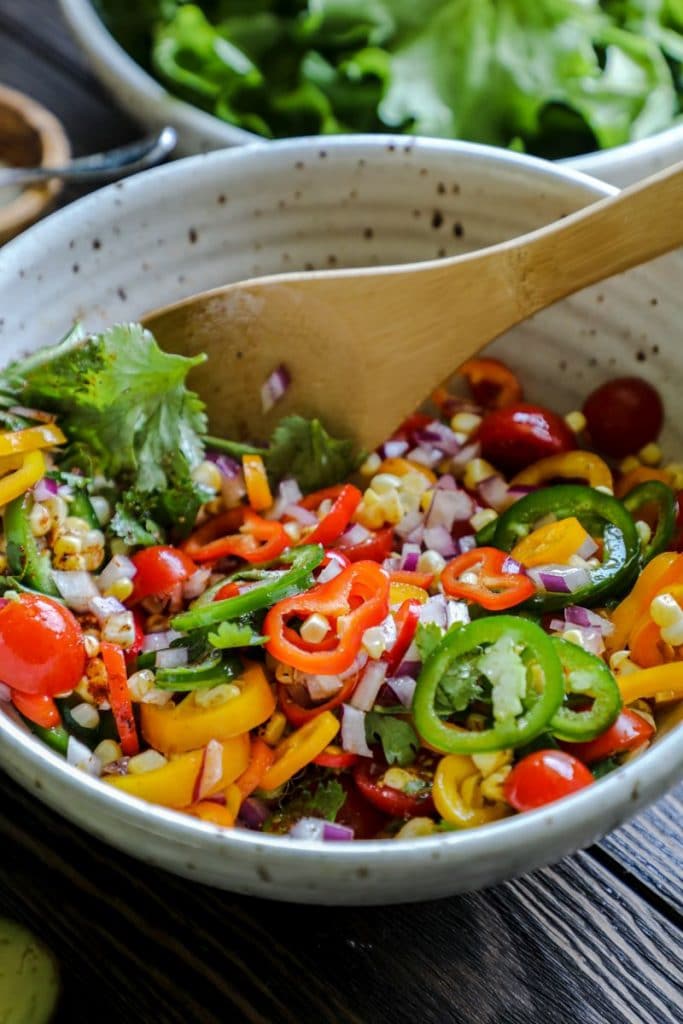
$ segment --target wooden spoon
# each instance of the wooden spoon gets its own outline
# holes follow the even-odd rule
[[[473,253],[441,260],[389,267],[286,274],[249,280],[208,291],[146,315],[145,321],[163,348],[188,354],[207,353],[209,361],[194,372],[192,383],[207,403],[213,433],[234,438],[263,438],[283,415],[293,412],[319,417],[330,431],[369,450],[381,443],[399,423],[463,362],[503,332],[555,302],[583,288],[683,245],[683,162],[534,232]],[[292,376],[286,395],[264,416],[260,392],[265,379],[282,363]]]

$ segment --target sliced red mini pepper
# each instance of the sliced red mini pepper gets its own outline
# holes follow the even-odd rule
[[[360,648],[365,630],[382,622],[388,613],[389,575],[374,562],[362,561],[353,564],[327,583],[318,585],[306,593],[280,601],[269,610],[264,622],[263,632],[270,638],[265,648],[273,657],[304,672],[327,675],[337,675],[351,666]],[[288,621],[295,618],[303,621],[314,612],[325,616],[331,625],[329,635],[318,645],[306,644]]]
[[[11,695],[13,706],[26,718],[35,724],[45,729],[49,729],[61,725],[61,715],[52,697],[45,694],[35,694],[25,693],[13,689]]]
[[[302,542],[306,544],[319,543],[326,547],[337,540],[346,528],[362,498],[362,492],[350,483],[337,488],[331,488],[302,500],[302,505],[307,508],[316,508],[327,498],[331,498],[336,491],[332,506],[329,512],[305,538]],[[317,505],[310,505],[310,497],[320,497]]]
[[[391,583],[403,584],[428,589],[431,585],[434,579],[434,573],[405,570],[398,570],[390,573],[390,579]]]
[[[397,638],[391,650],[384,654],[383,659],[387,666],[387,675],[390,679],[397,671],[415,635],[418,625],[421,605],[419,601],[407,598],[400,606],[396,615]]]
[[[309,707],[305,707],[297,703],[292,697],[288,686],[284,684],[278,684],[278,702],[288,721],[297,728],[324,712],[332,710],[344,703],[350,698],[358,682],[358,674],[352,673],[343,683],[342,687],[336,694],[326,701]]]
[[[124,654],[121,648],[107,641],[101,643],[102,656],[108,679],[108,690],[112,711],[120,738],[121,748],[125,755],[132,756],[139,752],[139,743],[136,725],[131,701],[128,689],[127,674]]]
[[[341,770],[352,766],[357,763],[359,756],[352,753],[346,752],[341,748],[331,743],[320,755],[313,759],[313,763],[319,766],[336,770]]]
[[[496,548],[484,547],[474,549],[457,557],[447,564],[442,573],[441,580],[445,592],[451,596],[470,600],[491,611],[500,611],[517,605],[531,597],[535,592],[534,584],[528,576],[514,572],[505,572],[503,567],[508,555]],[[462,581],[461,576],[470,572],[477,576],[476,582]]]
[[[466,378],[474,400],[485,407],[499,409],[521,400],[522,396],[521,384],[516,376],[505,364],[494,358],[478,357],[466,361],[457,372]]]
[[[393,527],[387,527],[376,531],[369,538],[352,545],[340,544],[338,549],[344,554],[349,561],[354,562],[368,560],[380,562],[391,555],[393,548]]]
[[[281,523],[277,521],[265,519],[246,507],[243,511],[243,523],[239,532],[208,539],[210,535],[207,527],[212,526],[214,534],[218,527],[216,520],[200,528],[186,544],[185,549],[197,562],[216,561],[224,557],[233,556],[241,558],[250,563],[258,563],[272,560],[278,557],[291,542]],[[223,522],[223,517],[218,517],[218,521]],[[202,543],[206,536],[206,542]],[[233,522],[234,518],[228,521]]]

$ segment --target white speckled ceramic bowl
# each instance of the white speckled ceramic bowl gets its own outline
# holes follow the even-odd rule
[[[107,29],[94,10],[92,0],[59,0],[62,12],[76,38],[88,57],[96,74],[129,115],[154,130],[171,123],[179,134],[178,154],[189,154],[255,142],[266,143],[260,137],[228,123],[172,95],[124,51]],[[654,136],[608,150],[593,152],[562,162],[568,166],[622,187],[664,168],[683,158],[683,122]]]
[[[550,221],[609,192],[608,187],[566,170],[504,152],[453,143],[367,137],[292,141],[207,154],[157,169],[97,192],[46,220],[0,251],[0,357],[2,361],[57,339],[76,316],[92,328],[137,316],[148,309],[222,282],[280,270],[427,259],[493,243]],[[549,862],[598,838],[666,790],[683,772],[681,733],[661,736],[650,751],[591,788],[553,806],[479,829],[418,840],[319,845],[239,831],[226,831],[173,812],[142,803],[78,772],[0,713],[0,762],[21,784],[90,832],[152,863],[220,887],[272,898],[334,904],[419,900],[488,885]],[[676,254],[563,302],[498,341],[492,349],[519,369],[529,395],[566,412],[596,383],[618,373],[642,372],[661,390],[670,411],[676,410],[680,376],[679,321],[682,262]],[[683,452],[680,417],[670,416],[664,443],[671,453]]]

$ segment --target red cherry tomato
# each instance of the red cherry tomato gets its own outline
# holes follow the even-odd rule
[[[564,751],[551,749],[538,751],[528,755],[515,765],[505,781],[503,792],[506,801],[518,811],[528,811],[547,804],[573,793],[594,782],[593,776],[586,766],[577,758]]]
[[[514,473],[545,457],[560,454],[576,448],[575,435],[560,416],[539,406],[521,403],[493,411],[486,415],[478,430],[478,439],[481,444],[483,457],[505,472]]]
[[[628,709],[623,709],[612,726],[594,740],[583,743],[564,744],[565,749],[588,765],[615,755],[636,749],[649,741],[654,732],[654,728],[638,714]]]
[[[0,609],[0,679],[14,690],[29,694],[53,695],[68,692],[76,686],[84,673],[86,658],[81,628],[77,620],[67,608],[46,596],[22,593],[17,600],[10,601]]]
[[[589,395],[584,404],[583,410],[592,442],[597,449],[611,457],[620,458],[637,452],[644,446],[656,440],[661,430],[663,421],[663,406],[658,392],[645,380],[635,377],[624,377],[609,381],[599,387]]]
[[[383,829],[387,822],[387,817],[361,795],[349,776],[343,774],[339,776],[339,781],[346,794],[346,798],[336,817],[337,822],[354,829],[354,835],[356,839],[372,839]]]
[[[128,604],[134,604],[150,596],[165,596],[177,585],[186,581],[196,570],[196,565],[182,550],[168,546],[153,546],[142,550],[133,556],[132,561],[137,571],[133,580],[134,589]]]
[[[424,788],[413,795],[383,783],[382,778],[388,769],[386,763],[362,758],[353,769],[354,781],[360,792],[375,808],[392,817],[408,818],[433,815],[435,811],[431,789],[431,779],[426,778],[418,761],[407,770],[426,783]]]

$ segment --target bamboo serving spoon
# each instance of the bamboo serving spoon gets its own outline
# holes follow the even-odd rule
[[[332,433],[353,439],[368,451],[386,439],[402,420],[465,361],[506,330],[572,293],[683,245],[683,162],[529,234],[472,253],[441,260],[388,267],[284,274],[245,281],[210,290],[148,314],[144,320],[163,348],[189,355],[206,352],[209,360],[193,372],[192,385],[206,401],[213,433],[231,437],[262,439],[283,415],[294,412],[319,417]],[[261,386],[280,364],[286,366],[292,381],[284,397],[266,415],[262,409]]]

